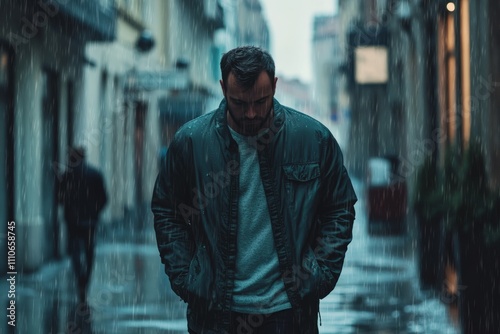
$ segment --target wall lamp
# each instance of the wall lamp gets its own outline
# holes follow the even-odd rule
[[[456,6],[454,2],[450,1],[446,4],[446,8],[448,12],[454,12],[456,8]]]

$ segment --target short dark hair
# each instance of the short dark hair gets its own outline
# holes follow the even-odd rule
[[[258,77],[262,71],[266,71],[272,83],[275,76],[275,64],[273,58],[269,53],[258,47],[252,46],[242,46],[231,50],[224,54],[221,59],[220,64],[222,79],[225,87],[230,73],[234,75],[238,84],[243,88],[251,88],[255,83]]]

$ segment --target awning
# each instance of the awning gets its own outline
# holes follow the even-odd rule
[[[54,18],[61,18],[65,25],[65,29],[69,34],[85,32],[90,35],[90,40],[101,41],[113,41],[116,36],[116,11],[112,1],[100,2],[102,1],[72,0],[65,0],[63,1],[48,1],[52,6],[56,6],[58,11],[61,15],[54,16]]]
[[[199,91],[190,91],[186,90],[166,97],[160,98],[159,102],[160,116],[161,121],[170,123],[183,124],[203,114],[208,98],[207,94]]]
[[[186,71],[172,70],[156,70],[158,71],[153,71],[131,72],[126,76],[125,89],[133,91],[175,90],[183,90],[188,88],[189,84],[189,78]]]

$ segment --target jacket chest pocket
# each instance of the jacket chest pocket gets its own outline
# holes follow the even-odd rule
[[[320,167],[318,163],[303,163],[299,164],[287,164],[282,166],[285,178],[285,191],[289,204],[296,215],[302,210],[308,211],[308,206],[315,201],[313,199],[316,195],[320,185]]]

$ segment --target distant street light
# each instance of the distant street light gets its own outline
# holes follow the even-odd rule
[[[454,3],[452,2],[448,2],[446,6],[447,10],[450,12],[454,12],[456,7]]]

